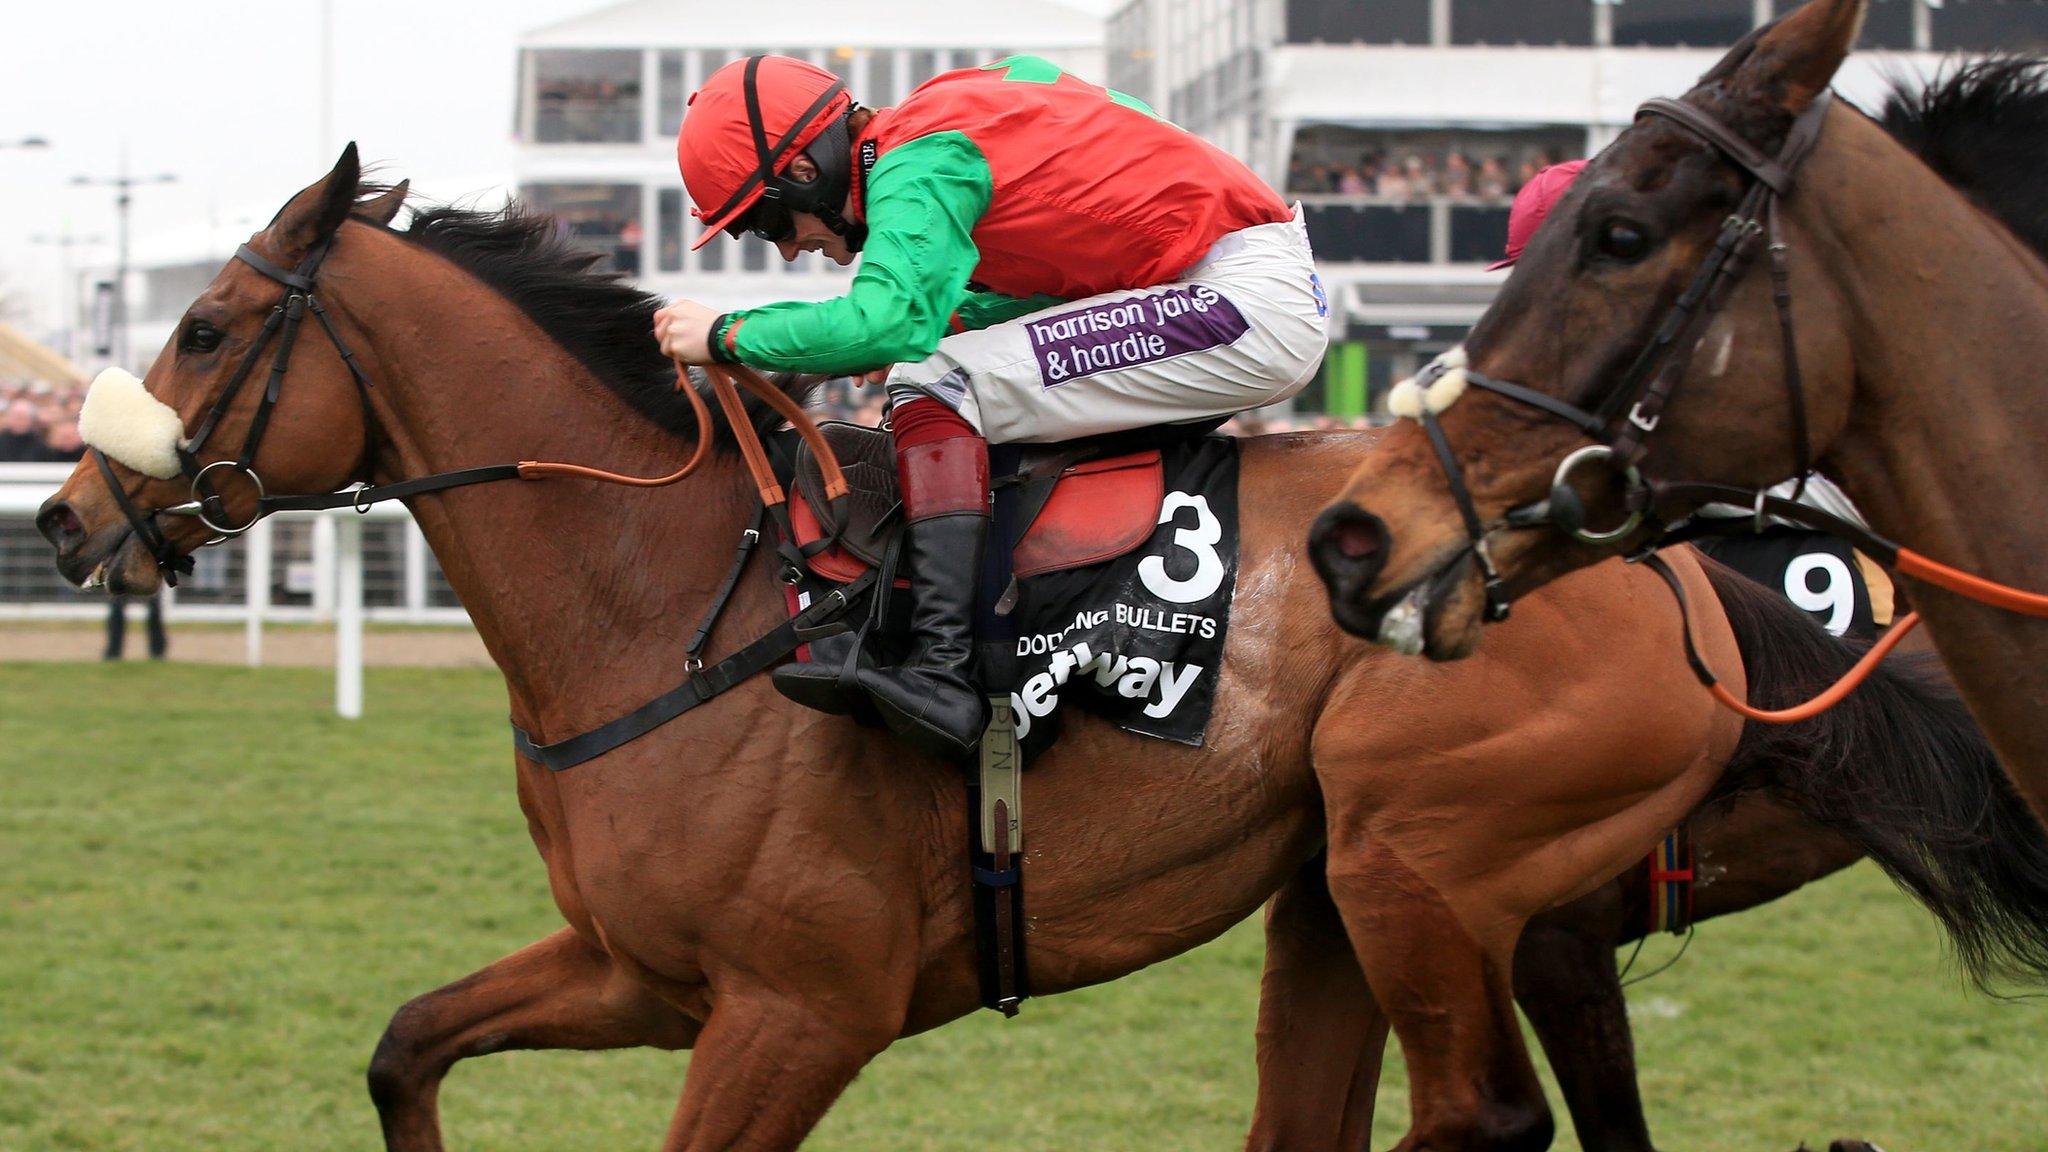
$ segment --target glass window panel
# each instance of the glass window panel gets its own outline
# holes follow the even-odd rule
[[[951,52],[950,68],[956,70],[973,68],[984,62],[983,53],[969,49],[958,49]]]
[[[582,184],[554,183],[523,185],[520,191],[521,198],[534,208],[554,217],[559,230],[579,247],[605,255],[615,270],[631,275],[639,274],[644,233],[641,217],[641,186],[637,184]]]
[[[535,52],[535,136],[538,143],[633,143],[641,138],[641,53],[636,50],[543,50]]]
[[[728,237],[718,236],[697,250],[697,264],[700,271],[713,273],[722,272],[726,269],[728,247],[731,242]],[[700,222],[695,227],[695,234],[701,236],[705,230]]]
[[[699,61],[698,84],[701,85],[710,78],[713,73],[736,58],[729,50],[708,49],[698,51]]]
[[[1452,41],[1457,44],[1589,46],[1592,42],[1593,4],[1588,0],[1515,0],[1506,4],[1495,0],[1454,0],[1451,10]]]
[[[1943,7],[1932,12],[1933,44],[1936,50],[1990,51],[2003,49],[2037,54],[2048,50],[2048,4],[2015,0],[1946,0]]]
[[[1318,259],[1333,263],[1364,262],[1427,263],[1430,259],[1430,208],[1425,205],[1380,205],[1318,204],[1305,206],[1305,218]]]
[[[1489,262],[1499,259],[1505,249],[1509,206],[1454,205],[1451,210],[1450,261],[1460,263]]]
[[[897,85],[896,72],[896,53],[889,48],[871,51],[868,57],[868,73],[865,92],[857,95],[861,102],[871,107],[888,107],[898,102],[903,94]]]
[[[1916,0],[1875,0],[1867,6],[1867,17],[1859,43],[1859,47],[1910,50],[1913,46],[1913,8]],[[1783,0],[1779,0],[1779,10],[1789,10],[1792,6]],[[1957,0],[1948,0],[1952,5]]]
[[[665,188],[658,191],[657,206],[657,219],[658,269],[662,272],[674,273],[682,270],[685,235],[684,224],[684,195],[681,189]]]
[[[769,244],[751,231],[744,234],[741,240],[741,259],[740,264],[743,271],[752,272],[764,272],[768,269]]]
[[[1363,200],[1402,202],[1438,198],[1493,204],[1509,203],[1514,192],[1545,166],[1581,155],[1585,143],[1582,129],[1560,128],[1507,131],[1443,130],[1389,131],[1320,124],[1295,134],[1285,190],[1295,195],[1337,195]]]
[[[931,50],[916,50],[908,53],[908,74],[906,78],[906,94],[933,77],[938,71],[938,53]]]
[[[1286,40],[1290,43],[1397,43],[1422,45],[1430,43],[1430,0],[1286,0]],[[1503,7],[1521,0],[1502,0]]]
[[[664,137],[673,137],[678,133],[688,93],[685,89],[685,60],[682,51],[661,51],[658,57],[658,128]]]
[[[1731,45],[1754,29],[1754,7],[1750,0],[1622,0],[1613,11],[1614,41],[1616,45],[1666,47],[1710,47]]]

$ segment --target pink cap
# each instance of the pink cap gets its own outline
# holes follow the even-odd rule
[[[1575,160],[1546,167],[1525,185],[1516,196],[1508,222],[1507,241],[1504,259],[1488,266],[1488,271],[1504,269],[1514,265],[1558,201],[1562,198],[1587,161]]]

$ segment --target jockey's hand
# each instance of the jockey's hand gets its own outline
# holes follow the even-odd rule
[[[720,313],[692,300],[678,300],[655,312],[654,333],[665,354],[684,363],[701,365],[712,363],[709,347],[711,328]]]

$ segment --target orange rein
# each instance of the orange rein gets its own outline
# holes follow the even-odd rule
[[[1871,647],[1851,670],[1835,684],[1804,704],[1780,710],[1757,709],[1737,698],[1717,680],[1707,685],[1712,696],[1727,708],[1749,719],[1769,724],[1791,724],[1816,717],[1839,703],[1864,682],[1886,657],[1920,621],[1919,613],[1913,612],[1899,619],[1891,630]]]
[[[747,366],[713,365],[706,367],[716,395],[766,506],[782,505],[786,498],[734,384],[738,381],[787,420],[811,448],[825,478],[827,498],[838,499],[848,488],[836,456],[815,423],[797,402]],[[699,428],[699,440],[689,459],[677,471],[660,477],[639,477],[583,465],[540,461],[521,461],[517,468],[521,479],[576,478],[643,488],[666,487],[692,475],[706,459],[713,435],[708,409],[701,395],[690,384],[686,366],[678,359],[676,388],[687,396]]]
[[[1903,547],[1896,549],[1895,568],[1902,575],[1917,579],[1990,606],[2033,617],[2048,617],[2048,595],[2027,592],[1944,565]],[[1749,719],[1776,724],[1794,723],[1815,717],[1836,704],[1858,687],[1921,619],[1915,611],[1901,618],[1883,638],[1873,645],[1842,680],[1805,704],[1777,711],[1758,710],[1741,701],[1717,681],[1708,684],[1709,691],[1721,704]]]

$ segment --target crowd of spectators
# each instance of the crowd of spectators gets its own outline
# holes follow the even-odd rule
[[[84,452],[77,421],[84,394],[83,386],[52,386],[43,382],[0,382],[0,462],[66,462],[79,460]]]
[[[1530,147],[1514,155],[1494,154],[1476,157],[1457,147],[1441,150],[1404,149],[1393,152],[1374,148],[1359,155],[1355,162],[1339,163],[1297,154],[1290,166],[1287,192],[1294,195],[1338,195],[1398,202],[1436,198],[1483,203],[1509,203],[1518,190],[1544,168],[1565,158],[1556,151]]]

